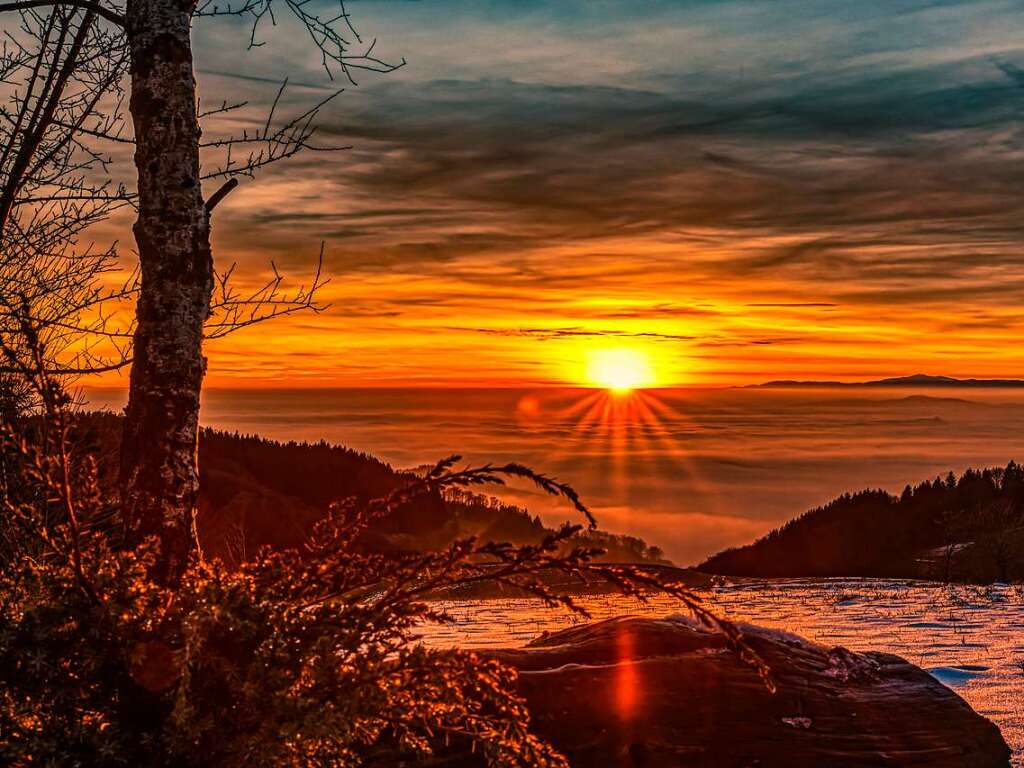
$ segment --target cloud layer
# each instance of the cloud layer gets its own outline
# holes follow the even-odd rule
[[[320,137],[325,144],[351,144],[350,152],[303,155],[246,184],[217,211],[216,244],[223,259],[240,261],[255,278],[270,259],[300,274],[324,239],[332,275],[332,311],[279,326],[281,353],[254,335],[224,342],[213,354],[213,381],[282,380],[348,384],[434,381],[513,383],[570,380],[590,345],[644,344],[671,382],[712,383],[807,374],[856,377],[917,370],[976,375],[1019,375],[1024,358],[1013,343],[1024,329],[1018,298],[1024,286],[1024,14],[1010,2],[810,2],[731,0],[716,2],[442,2],[357,2],[349,8],[361,28],[380,37],[377,51],[410,64],[389,76],[366,76],[324,116]],[[207,100],[250,98],[252,105],[232,125],[257,124],[281,77],[292,78],[282,110],[299,110],[330,88],[306,42],[284,18],[260,50],[244,53],[245,30],[236,21],[197,27],[201,83]]]

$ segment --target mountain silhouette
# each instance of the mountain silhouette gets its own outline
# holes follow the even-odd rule
[[[749,386],[744,388],[782,388],[793,387],[852,388],[921,387],[952,388],[1013,388],[1024,387],[1024,379],[981,379],[973,378],[963,379],[946,376],[937,376],[925,374],[915,374],[907,376],[887,378],[861,382],[844,382],[824,380],[820,381],[806,380],[776,380]]]

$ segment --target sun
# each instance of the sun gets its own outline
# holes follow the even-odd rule
[[[624,393],[639,388],[651,386],[654,382],[654,375],[648,356],[640,350],[628,348],[597,349],[589,354],[586,371],[587,378],[591,384],[620,393]]]

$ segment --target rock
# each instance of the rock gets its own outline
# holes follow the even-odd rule
[[[828,649],[787,633],[742,626],[747,641],[769,665],[778,691],[771,694],[755,671],[728,649],[725,638],[684,617],[666,619],[620,618],[569,629],[540,638],[523,649],[497,651],[493,654],[520,669],[519,686],[531,709],[534,730],[568,755],[574,768],[672,768],[692,765],[719,768],[844,768],[858,766],[927,766],[931,768],[1005,768],[1011,754],[996,726],[973,711],[957,694],[903,658],[883,653],[856,653],[840,648]],[[457,760],[446,764],[471,765]]]

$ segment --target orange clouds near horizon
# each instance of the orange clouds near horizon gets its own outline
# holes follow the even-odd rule
[[[307,280],[322,241],[330,283],[320,296],[331,308],[253,328],[209,345],[209,387],[546,386],[586,384],[587,360],[604,348],[639,350],[656,367],[658,386],[723,386],[783,378],[857,380],[916,373],[999,378],[1023,376],[1024,197],[1021,193],[1024,17],[1010,6],[965,2],[954,5],[822,2],[644,3],[519,4],[443,0],[438,4],[362,3],[354,22],[380,38],[382,53],[410,64],[387,76],[367,75],[324,110],[318,135],[325,144],[352,146],[343,153],[306,153],[243,182],[217,209],[213,227],[215,257],[221,270],[236,262],[239,286],[256,285],[269,274],[271,260],[294,281]],[[284,75],[291,77],[278,114],[294,115],[333,87],[283,30],[271,30],[260,56],[225,55],[239,29],[225,22],[197,30],[197,67],[204,103],[246,99],[228,127],[211,120],[206,133],[260,125]],[[132,264],[130,217],[118,217],[95,230],[96,243],[119,240],[126,265]],[[437,46],[451,35],[456,23],[461,45]],[[118,386],[113,374],[95,383]]]

